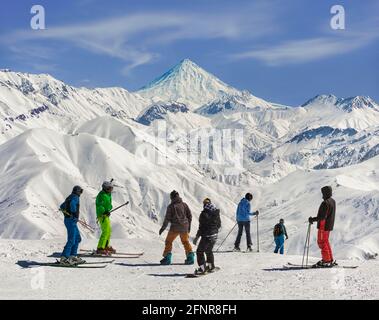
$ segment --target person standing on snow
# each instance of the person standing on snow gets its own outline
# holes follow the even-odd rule
[[[332,196],[332,188],[329,186],[324,186],[321,190],[323,197],[323,201],[319,208],[317,217],[309,217],[309,223],[312,224],[317,221],[318,236],[317,239],[318,245],[321,250],[322,258],[315,266],[318,267],[332,267],[338,264],[334,260],[332,250],[329,241],[330,232],[334,229],[334,225],[336,209],[336,203]]]
[[[102,185],[102,189],[99,193],[96,198],[96,211],[98,223],[100,224],[101,230],[101,235],[98,244],[97,249],[97,253],[100,254],[110,255],[117,252],[116,250],[110,246],[111,231],[110,212],[112,209],[112,196],[113,186],[112,182],[105,181]]]
[[[170,229],[166,238],[165,243],[165,248],[163,254],[163,259],[159,262],[164,265],[171,265],[172,257],[172,245],[177,236],[180,236],[180,238],[185,250],[186,257],[185,264],[194,264],[194,254],[191,245],[189,241],[189,236],[191,225],[192,217],[191,212],[187,204],[183,202],[179,195],[177,191],[173,190],[170,194],[171,203],[168,205],[165,218],[162,226],[159,231],[159,235],[161,235],[167,227],[170,222],[171,224]]]
[[[250,216],[259,215],[259,211],[251,212],[251,208],[250,203],[254,197],[251,193],[247,193],[243,199],[241,199],[238,205],[236,214],[236,218],[238,225],[238,234],[234,246],[234,251],[240,251],[240,243],[243,231],[244,227],[245,228],[247,243],[247,251],[252,251],[252,243],[250,231]]]
[[[284,245],[285,237],[284,239],[285,236],[287,241],[288,237],[285,225],[284,224],[284,219],[280,219],[279,223],[274,226],[273,235],[274,235],[274,239],[276,246],[274,252],[274,253],[278,253],[279,250],[280,252],[280,254],[284,254]]]
[[[196,252],[197,256],[197,261],[199,268],[195,270],[195,274],[202,274],[206,272],[212,272],[215,268],[213,250],[213,248],[217,240],[218,232],[221,227],[220,210],[214,206],[209,198],[205,198],[203,202],[203,210],[200,215],[199,220],[199,228],[195,238],[193,242],[195,246],[199,238],[201,237],[201,239]]]
[[[78,256],[78,248],[81,238],[77,223],[79,219],[80,201],[80,196],[84,190],[79,186],[75,186],[72,191],[72,193],[68,196],[63,204],[61,204],[60,209],[64,215],[64,223],[67,230],[67,242],[61,255],[60,263],[72,265],[84,263],[86,262]]]

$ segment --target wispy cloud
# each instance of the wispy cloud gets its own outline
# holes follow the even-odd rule
[[[365,46],[372,42],[376,38],[373,36],[350,39],[352,38],[322,38],[324,37],[284,42],[276,46],[262,48],[233,55],[234,58],[239,59],[244,59],[251,58],[264,61],[266,64],[274,66],[292,63],[302,63],[317,60],[324,58],[347,53]]]
[[[174,43],[179,40],[198,39],[224,39],[237,41],[252,38],[257,38],[275,32],[275,25],[273,21],[275,17],[273,6],[258,1],[257,4],[248,8],[226,10],[210,13],[195,12],[167,11],[163,12],[159,11],[132,14],[79,24],[50,27],[45,30],[33,31],[35,30],[17,31],[6,37],[0,37],[0,42],[4,43],[14,51],[27,45],[31,48],[23,53],[34,59],[47,59],[47,53],[40,49],[44,41],[56,41],[60,43],[64,42],[87,51],[120,59],[126,63],[121,73],[128,74],[133,68],[152,62],[160,56],[156,47]],[[32,48],[35,44],[37,48]]]
[[[304,63],[344,54],[360,49],[378,40],[379,36],[377,32],[379,19],[373,19],[355,25],[346,30],[333,31],[324,27],[322,29],[321,36],[292,40],[286,40],[274,45],[262,46],[249,50],[231,55],[229,56],[233,59],[255,59],[260,60],[271,66],[276,66],[290,64]]]

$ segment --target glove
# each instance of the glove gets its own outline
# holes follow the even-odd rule
[[[159,231],[159,235],[161,235],[164,231],[164,229],[162,227]]]
[[[288,236],[286,236],[286,240],[288,240]]]
[[[312,217],[309,217],[308,222],[311,224],[313,224],[314,220]]]
[[[258,209],[255,213],[255,215],[257,215],[258,217],[259,213],[259,211]]]
[[[108,211],[106,211],[103,213],[104,215],[109,217],[110,216],[110,212]]]
[[[193,244],[196,245],[197,245],[197,242],[199,238],[200,237],[196,236],[193,241]]]

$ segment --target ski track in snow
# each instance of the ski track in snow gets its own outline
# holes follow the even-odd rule
[[[297,263],[301,261],[302,256],[277,255],[270,253],[215,253],[216,264],[221,267],[220,271],[201,278],[188,279],[183,276],[193,271],[196,266],[177,265],[167,266],[158,266],[164,241],[128,240],[114,240],[113,245],[123,251],[135,251],[144,250],[145,254],[139,259],[119,259],[104,269],[69,269],[44,267],[22,268],[16,264],[18,260],[54,261],[46,255],[62,250],[64,239],[48,241],[44,240],[29,241],[25,240],[0,240],[0,260],[1,278],[0,299],[216,299],[361,299],[379,299],[379,280],[376,276],[379,262],[374,260],[364,262],[348,261],[339,261],[340,264],[351,265],[359,264],[359,269],[277,270],[289,261]],[[176,241],[173,253],[173,263],[182,263],[184,259],[184,251]],[[36,277],[44,278],[44,289],[33,289],[32,285],[36,283]],[[93,241],[85,241],[83,248],[92,247],[97,243]],[[309,260],[316,261],[316,257]],[[144,264],[155,264],[150,266]]]

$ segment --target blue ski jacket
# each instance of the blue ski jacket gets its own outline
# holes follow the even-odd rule
[[[244,198],[240,200],[240,201],[237,208],[236,217],[237,222],[243,222],[250,221],[250,216],[256,215],[256,212],[252,213],[251,210],[250,202],[245,198]]]
[[[60,209],[63,210],[67,211],[71,216],[72,217],[78,219],[79,217],[80,199],[78,195],[73,193],[66,198],[65,202],[61,204]]]

